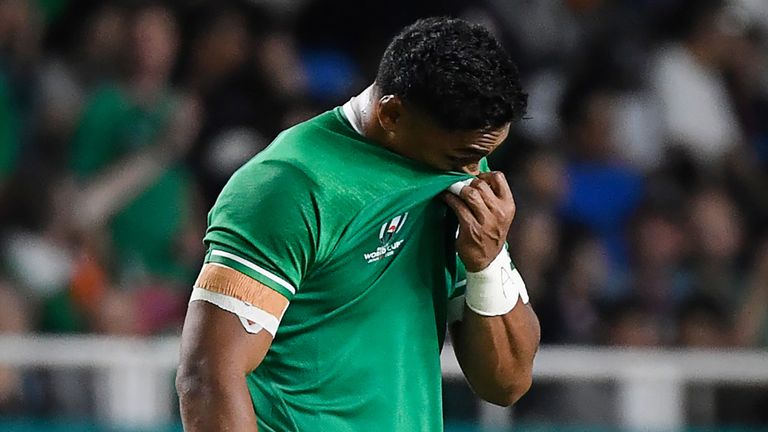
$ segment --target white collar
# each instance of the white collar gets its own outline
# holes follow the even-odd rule
[[[347,101],[342,107],[343,112],[345,116],[350,123],[353,128],[358,134],[363,135],[363,127],[362,120],[359,116],[357,111],[353,108],[352,104],[355,99],[360,98],[366,101],[369,97],[369,92],[371,87],[367,87],[363,92]]]

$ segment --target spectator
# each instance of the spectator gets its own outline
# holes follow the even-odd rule
[[[609,345],[625,347],[655,347],[663,344],[663,338],[661,330],[661,324],[656,318],[655,314],[640,302],[634,299],[626,299],[613,304],[606,310],[604,318],[604,341]]]
[[[259,22],[263,20],[258,13],[242,8],[217,6],[200,10],[202,25],[192,39],[190,53],[184,85],[190,91],[199,95],[207,115],[201,121],[201,132],[191,151],[190,161],[204,198],[206,208],[210,208],[224,185],[234,171],[266,146],[279,131],[279,126],[283,120],[286,102],[262,68],[254,66],[250,55],[266,43],[264,39],[272,37],[262,34],[271,30],[261,30],[255,37],[250,29],[252,22]],[[289,77],[297,75],[292,71],[280,68],[280,75]]]
[[[526,284],[534,302],[544,298],[548,296],[549,285],[553,277],[551,269],[557,263],[558,253],[558,246],[560,242],[560,228],[554,215],[541,210],[532,210],[518,216],[514,234],[510,244],[515,245],[512,252],[516,266],[521,270]]]
[[[630,232],[631,253],[629,283],[631,290],[627,296],[634,298],[652,313],[657,321],[663,324],[668,332],[662,336],[670,342],[674,337],[675,320],[677,312],[682,302],[686,301],[691,294],[684,263],[688,250],[683,222],[684,217],[680,212],[680,206],[673,204],[646,203],[633,219]]]
[[[99,88],[86,105],[72,145],[72,168],[79,186],[75,211],[75,222],[79,232],[85,234],[87,250],[92,250],[94,242],[103,244],[95,249],[108,252],[110,261],[101,261],[112,270],[111,283],[124,288],[153,288],[177,284],[187,286],[195,268],[185,260],[185,253],[199,258],[200,249],[183,243],[185,230],[191,229],[193,204],[192,185],[185,167],[179,163],[196,135],[200,120],[199,104],[195,101],[177,94],[169,84],[170,74],[175,63],[178,43],[177,23],[171,10],[158,4],[149,4],[134,11],[130,21],[130,50],[132,61],[125,79]],[[102,313],[111,314],[115,310],[108,306],[113,295],[107,295]],[[104,236],[93,236],[101,230]],[[96,322],[105,322],[102,318],[96,317]]]
[[[9,180],[15,169],[17,161],[17,156],[19,149],[19,138],[17,130],[16,112],[10,96],[10,87],[0,71],[0,207],[4,207],[8,204],[4,202],[5,192]]]
[[[42,98],[46,105],[42,114],[45,128],[43,135],[46,140],[66,141],[71,139],[72,130],[76,125],[85,98],[90,89],[105,84],[108,80],[116,78],[117,66],[121,64],[120,56],[125,43],[124,38],[126,27],[124,10],[108,1],[86,17],[84,28],[76,32],[75,49],[62,48],[55,56],[51,56],[42,67]],[[62,156],[60,149],[53,154],[60,160]]]
[[[626,225],[640,202],[643,192],[643,179],[639,172],[617,160],[615,150],[613,116],[613,94],[610,90],[596,87],[591,83],[577,83],[564,96],[561,108],[561,116],[564,126],[570,155],[567,165],[567,190],[561,210],[564,222],[586,227],[597,235],[609,254],[614,272],[622,272],[627,262],[627,246],[624,236]]]
[[[600,303],[610,281],[609,265],[606,253],[600,241],[587,235],[577,241],[569,255],[569,261],[562,271],[564,275],[558,284],[556,290],[549,292],[549,296],[536,306],[542,323],[542,342],[549,343],[595,344],[599,342],[600,318]]]
[[[740,309],[737,316],[736,334],[737,342],[743,346],[749,346],[768,347],[768,239],[766,239],[755,257],[753,265],[753,272],[750,276],[749,288],[741,303]]]
[[[29,332],[31,327],[31,316],[26,303],[7,282],[0,280],[0,335],[9,334],[23,334]],[[0,366],[0,414],[12,412],[18,409],[23,399],[23,374],[17,369]]]
[[[695,348],[721,348],[731,344],[730,337],[732,333],[728,321],[727,313],[719,302],[704,296],[699,296],[689,300],[681,306],[678,318],[678,337],[677,344],[684,347]]]
[[[81,227],[108,225],[117,256],[118,267],[126,278],[131,272],[169,276],[178,270],[173,243],[183,229],[190,207],[190,191],[186,171],[175,163],[185,152],[197,129],[199,112],[194,101],[181,98],[169,87],[168,80],[175,60],[177,47],[177,25],[171,10],[155,5],[141,8],[135,12],[131,25],[131,51],[134,57],[128,77],[124,82],[108,85],[98,89],[86,106],[73,142],[72,167],[84,192],[82,206],[77,210]]]
[[[27,141],[33,133],[37,119],[35,94],[38,88],[37,69],[41,48],[41,40],[43,29],[39,15],[34,3],[23,0],[0,0],[0,206],[0,220],[6,222],[14,216],[13,211],[17,197],[11,184],[15,180],[12,175],[20,173],[23,148],[23,142]]]
[[[745,280],[740,262],[745,233],[742,218],[734,203],[725,190],[716,186],[704,188],[693,197],[689,210],[689,225],[692,256],[691,289],[697,293],[710,296],[722,304],[730,311],[735,310],[739,300],[744,293]]]
[[[721,0],[693,0],[680,3],[678,14],[674,15],[674,26],[679,29],[676,41],[660,48],[653,73],[653,85],[663,108],[667,140],[670,144],[683,148],[688,156],[707,166],[717,166],[727,154],[733,151],[743,138],[722,73],[730,59],[741,29],[731,25]]]

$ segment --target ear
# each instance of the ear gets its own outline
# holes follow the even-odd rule
[[[376,105],[377,107],[377,114],[379,123],[384,130],[388,132],[394,132],[396,126],[402,115],[403,106],[400,98],[394,95],[383,95],[378,101]]]

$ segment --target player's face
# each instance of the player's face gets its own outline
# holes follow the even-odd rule
[[[510,124],[508,123],[497,129],[487,130],[450,131],[440,127],[429,119],[417,114],[405,114],[403,119],[404,133],[413,154],[413,158],[421,161],[440,170],[463,172],[477,175],[479,171],[479,163],[482,158],[487,156],[500,146],[508,136]]]

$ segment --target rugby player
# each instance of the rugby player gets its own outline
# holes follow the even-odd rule
[[[440,352],[449,326],[457,358],[473,390],[485,400],[505,407],[517,401],[531,386],[532,364],[539,340],[539,326],[520,275],[510,261],[505,242],[516,208],[504,174],[489,171],[485,158],[506,139],[511,124],[523,115],[526,103],[515,66],[498,42],[485,28],[456,19],[431,17],[405,28],[386,48],[374,83],[350,102],[282,132],[272,144],[234,174],[209,214],[205,262],[193,290],[184,326],[177,386],[183,423],[186,431],[442,432]]]

